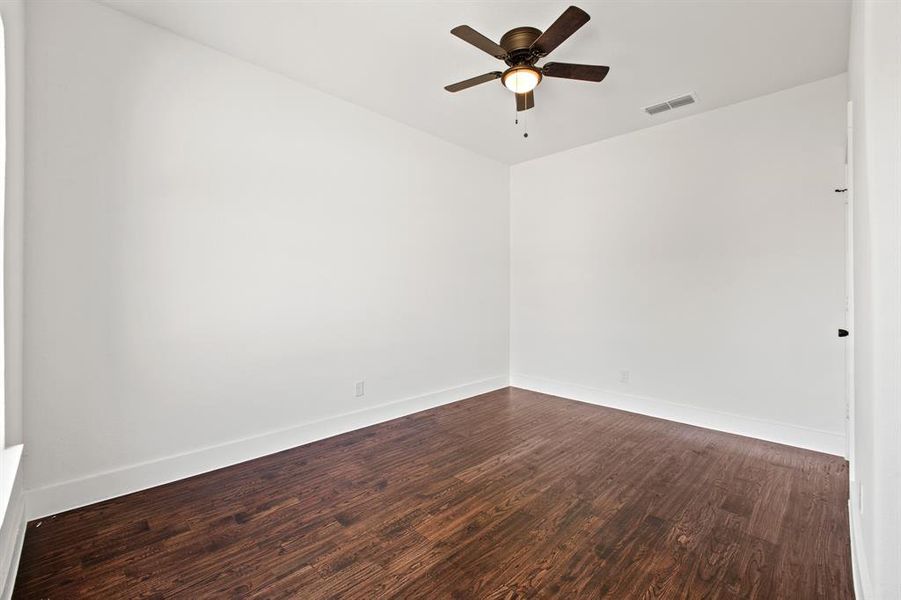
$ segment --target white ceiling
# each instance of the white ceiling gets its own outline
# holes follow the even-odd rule
[[[556,50],[548,60],[610,65],[611,72],[602,84],[547,78],[536,91],[536,108],[525,113],[529,138],[514,123],[514,98],[497,80],[453,95],[443,90],[445,84],[502,68],[504,64],[449,34],[450,28],[465,23],[496,41],[508,29],[526,24],[544,30],[566,7],[568,2],[361,2],[330,2],[250,0],[100,0],[118,10],[309,85],[505,163],[515,163],[845,72],[849,34],[849,4],[846,0],[578,1],[592,20]],[[643,113],[642,107],[693,91],[699,96],[699,104],[651,117]]]

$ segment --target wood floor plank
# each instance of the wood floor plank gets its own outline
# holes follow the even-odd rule
[[[840,458],[511,388],[507,388],[209,473],[29,523],[13,598],[304,598],[466,598],[829,599],[853,599],[847,512],[848,469]]]

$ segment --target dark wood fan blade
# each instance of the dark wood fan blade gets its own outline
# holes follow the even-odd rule
[[[507,57],[507,53],[503,47],[466,25],[462,25],[450,30],[452,34],[491,55],[502,60]]]
[[[579,80],[595,82],[600,82],[605,78],[609,71],[609,67],[605,66],[575,64],[567,63],[558,63],[552,62],[545,65],[541,68],[544,76]]]
[[[534,91],[530,91],[522,94],[516,94],[516,109],[518,112],[530,109],[534,107]]]
[[[568,38],[583,25],[589,21],[590,17],[584,10],[574,6],[570,6],[563,13],[553,24],[532,43],[531,49],[537,51],[542,56],[546,56]]]
[[[446,86],[443,88],[450,92],[457,92],[483,83],[494,80],[501,77],[502,73],[498,71],[488,73],[462,81]]]

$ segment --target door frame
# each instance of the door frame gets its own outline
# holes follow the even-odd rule
[[[846,412],[846,458],[849,462],[849,478],[851,482],[856,481],[855,458],[855,373],[854,357],[855,339],[854,314],[854,220],[853,201],[854,197],[853,132],[853,106],[850,99],[847,104],[847,136],[845,170],[845,190],[844,196],[846,217],[845,248],[845,288],[846,292],[845,311],[846,328],[850,333],[845,339],[845,390]]]

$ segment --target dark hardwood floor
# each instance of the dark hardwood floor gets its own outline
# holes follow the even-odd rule
[[[85,598],[426,598],[750,598],[795,600],[853,598],[847,508],[847,464],[839,458],[515,389],[505,389],[199,476],[29,523],[14,598]]]

